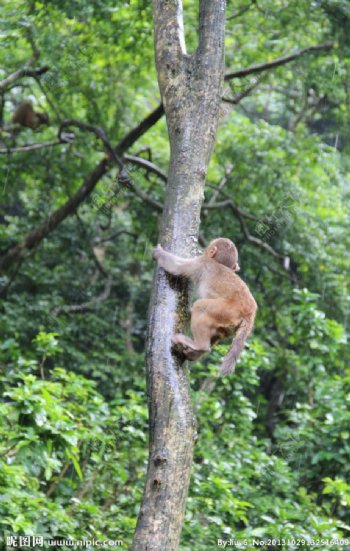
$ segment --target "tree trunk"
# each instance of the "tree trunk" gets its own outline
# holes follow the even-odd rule
[[[221,97],[224,65],[225,0],[200,0],[198,48],[192,56],[186,54],[182,23],[182,0],[153,0],[156,61],[159,84],[167,121],[171,150],[168,180],[160,234],[160,240],[165,249],[186,257],[196,252],[197,239],[206,173],[215,138]],[[150,308],[147,354],[147,375],[150,421],[150,446],[147,478],[132,549],[136,551],[170,551],[178,549],[188,490],[196,430],[189,392],[188,371],[171,351],[171,338],[187,316],[187,290],[185,282],[169,277],[162,269],[156,269]]]

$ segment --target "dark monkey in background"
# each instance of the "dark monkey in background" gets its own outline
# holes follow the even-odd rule
[[[50,124],[49,117],[47,113],[35,112],[32,103],[29,101],[24,101],[17,105],[12,118],[12,122],[21,126],[35,130],[40,126],[44,124]]]
[[[257,309],[257,305],[247,286],[235,272],[239,270],[237,250],[233,242],[226,238],[219,238],[212,241],[201,256],[191,259],[186,259],[167,252],[159,245],[154,249],[153,258],[157,260],[159,266],[169,273],[175,276],[183,276],[190,279],[195,285],[199,299],[194,302],[191,311],[191,328],[193,340],[182,334],[175,334],[172,339],[173,344],[180,344],[186,357],[191,361],[196,360],[205,353],[210,352],[212,345],[221,340],[235,334],[230,350],[223,360],[220,370],[220,375],[224,376],[233,371],[238,357],[244,347],[245,342],[252,330]]]

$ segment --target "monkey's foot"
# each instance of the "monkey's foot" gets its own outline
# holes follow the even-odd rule
[[[210,351],[210,347],[208,350],[197,349],[194,342],[188,337],[184,335],[180,334],[175,334],[172,338],[172,343],[175,345],[179,344],[183,348],[183,353],[187,358],[187,359],[191,361],[195,361],[205,353]]]
[[[183,346],[183,348],[191,347],[192,348],[194,343],[193,342],[190,338],[182,334],[175,334],[172,338],[172,343],[176,345],[177,344],[179,344]]]
[[[202,356],[204,352],[200,350],[195,350],[191,348],[187,347],[185,347],[184,346],[183,351],[188,360],[192,361],[196,361],[198,359]]]

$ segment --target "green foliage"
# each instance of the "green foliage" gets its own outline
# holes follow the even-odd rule
[[[3,498],[0,503],[1,528],[5,534],[18,534],[84,538],[105,538],[107,526],[110,539],[120,539],[120,535],[134,526],[134,515],[125,513],[125,502],[140,500],[143,468],[146,457],[146,443],[145,439],[147,419],[143,393],[135,389],[127,393],[127,398],[117,397],[108,403],[96,389],[96,383],[61,367],[51,367],[49,380],[38,375],[42,368],[43,359],[54,358],[60,349],[55,334],[40,333],[35,339],[37,358],[44,354],[41,362],[23,357],[17,347],[14,355],[14,343],[5,342],[1,352],[2,361],[9,361],[9,369],[3,369],[1,375],[1,393],[4,399],[0,407],[1,461],[0,487]],[[109,524],[109,518],[118,519],[113,526]]]

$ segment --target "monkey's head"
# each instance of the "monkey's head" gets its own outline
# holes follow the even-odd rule
[[[39,125],[44,124],[45,124],[49,125],[50,123],[49,115],[45,112],[39,113],[40,112],[36,113],[39,124]]]
[[[236,271],[240,269],[238,262],[238,254],[237,249],[233,242],[226,238],[218,238],[213,240],[205,250],[204,255],[214,259],[216,261]]]

